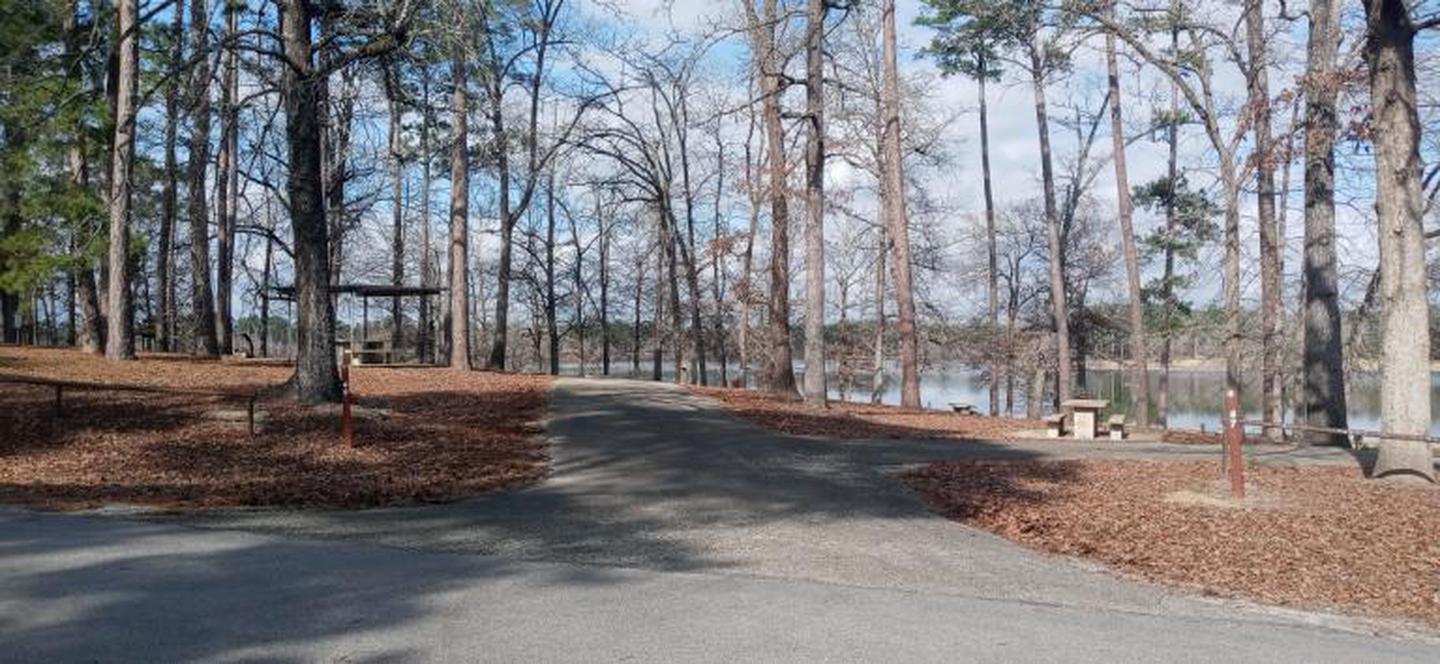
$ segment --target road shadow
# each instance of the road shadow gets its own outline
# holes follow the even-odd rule
[[[424,638],[384,639],[444,614],[444,605],[460,591],[471,597],[525,592],[512,586],[521,574],[527,586],[580,586],[617,582],[616,576],[603,569],[531,569],[503,559],[401,552],[387,549],[287,541],[236,533],[200,533],[172,527],[115,520],[56,515],[35,516],[0,511],[0,584],[5,604],[26,610],[0,612],[0,650],[7,661],[314,661],[324,653],[345,653],[345,661],[411,661],[436,655],[411,649]],[[488,626],[474,623],[466,628],[484,633]]]
[[[552,466],[548,479],[526,489],[443,505],[344,512],[208,514],[185,517],[197,525],[370,542],[394,546],[502,555],[517,559],[698,572],[746,568],[759,559],[779,559],[809,536],[839,536],[862,528],[866,537],[883,537],[884,524],[935,518],[895,475],[910,466],[986,450],[982,456],[1020,461],[1039,458],[1036,452],[983,441],[933,440],[907,441],[798,438],[777,434],[737,418],[703,398],[669,387],[599,379],[565,381],[555,389],[546,426]],[[407,400],[430,400],[436,416],[450,409],[443,398],[417,395],[388,399],[398,411],[422,407]]]

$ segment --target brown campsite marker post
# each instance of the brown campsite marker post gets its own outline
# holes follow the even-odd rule
[[[352,404],[349,373],[349,356],[347,352],[343,358],[342,369],[342,439],[345,446],[353,448],[353,437]]]
[[[1226,391],[1226,409],[1227,413],[1225,437],[1226,452],[1228,456],[1227,466],[1232,496],[1236,498],[1244,498],[1243,458],[1242,454],[1243,430],[1239,421],[1239,407],[1238,396],[1234,388]]]

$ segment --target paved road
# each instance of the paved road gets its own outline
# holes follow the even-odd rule
[[[779,437],[731,418],[705,400],[666,386],[625,381],[565,380],[556,388],[549,427],[555,446],[555,477],[530,490],[443,506],[342,513],[220,515],[181,523],[0,512],[0,653],[25,661],[110,660],[553,660],[566,661],[879,660],[1115,660],[1434,661],[1436,643],[1369,636],[1351,620],[1220,603],[1128,581],[1066,559],[1041,555],[932,516],[887,474],[902,465],[956,455],[1036,455],[1046,449],[945,442],[819,442]]]

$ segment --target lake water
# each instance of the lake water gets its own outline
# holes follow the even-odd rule
[[[1171,427],[1214,430],[1220,428],[1224,404],[1225,380],[1223,372],[1209,371],[1171,370],[1169,387],[1169,423]],[[978,370],[956,366],[921,373],[921,399],[927,408],[947,408],[951,402],[968,403],[981,412],[989,412],[989,387]],[[1350,428],[1379,430],[1379,395],[1378,376],[1371,374],[1355,374],[1347,391]],[[1098,398],[1110,400],[1133,416],[1133,404],[1127,378],[1123,372],[1114,370],[1091,370],[1086,373],[1086,393]],[[1259,419],[1261,407],[1258,384],[1246,386],[1242,393],[1242,406],[1248,418]],[[886,375],[882,403],[898,404],[900,389],[898,375]],[[1440,374],[1432,374],[1431,393],[1432,412],[1440,417]],[[850,396],[852,400],[869,401],[869,377],[861,381]],[[1155,395],[1158,391],[1159,373],[1152,371],[1149,377],[1153,415]],[[1023,415],[1024,396],[1018,387],[1015,401],[1016,415]],[[1432,419],[1431,435],[1440,435],[1440,419]],[[839,388],[832,388],[832,396],[839,398]],[[1003,410],[1004,391],[999,394]],[[1293,419],[1294,413],[1287,412],[1287,420]]]
[[[1169,426],[1177,428],[1219,430],[1224,402],[1224,373],[1216,371],[1172,370],[1170,374],[1169,407]],[[933,367],[921,374],[921,398],[925,408],[948,409],[950,403],[967,403],[986,414],[989,407],[988,388],[981,371],[960,365]],[[1367,430],[1379,430],[1379,400],[1378,377],[1374,374],[1354,374],[1347,390],[1350,428]],[[1092,396],[1112,401],[1117,413],[1121,408],[1133,418],[1133,403],[1124,373],[1116,370],[1091,370],[1086,373],[1085,392]],[[1259,387],[1258,382],[1242,391],[1242,404],[1247,418],[1260,419]],[[881,397],[882,404],[898,405],[900,398],[899,373],[887,371]],[[870,375],[856,376],[846,396],[851,401],[868,402],[870,398]],[[1432,374],[1431,400],[1433,413],[1440,418],[1440,373]],[[842,397],[838,375],[829,375],[830,396],[836,400]],[[1014,415],[1024,416],[1024,394],[1017,385]],[[1159,373],[1151,371],[1152,416],[1155,412],[1154,397],[1158,390]],[[629,375],[629,364],[617,364],[611,368],[617,376]],[[663,380],[673,380],[672,366],[667,362],[663,369]],[[1440,436],[1440,419],[1434,419],[1429,433]],[[638,377],[644,379],[651,377],[649,364],[644,364]],[[711,384],[719,384],[719,369],[709,371]],[[577,368],[571,363],[562,366],[562,373],[574,373]],[[732,366],[729,376],[732,381],[738,376],[738,369]],[[797,364],[797,373],[803,372],[803,364]],[[1287,412],[1287,420],[1291,420],[1295,413]],[[1004,391],[999,395],[1003,409]],[[1049,412],[1048,403],[1043,410]]]

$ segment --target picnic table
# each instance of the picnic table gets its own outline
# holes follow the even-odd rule
[[[1061,403],[1062,408],[1071,413],[1073,437],[1077,439],[1092,439],[1096,438],[1098,420],[1100,412],[1109,405],[1108,400],[1098,399],[1070,399]]]

